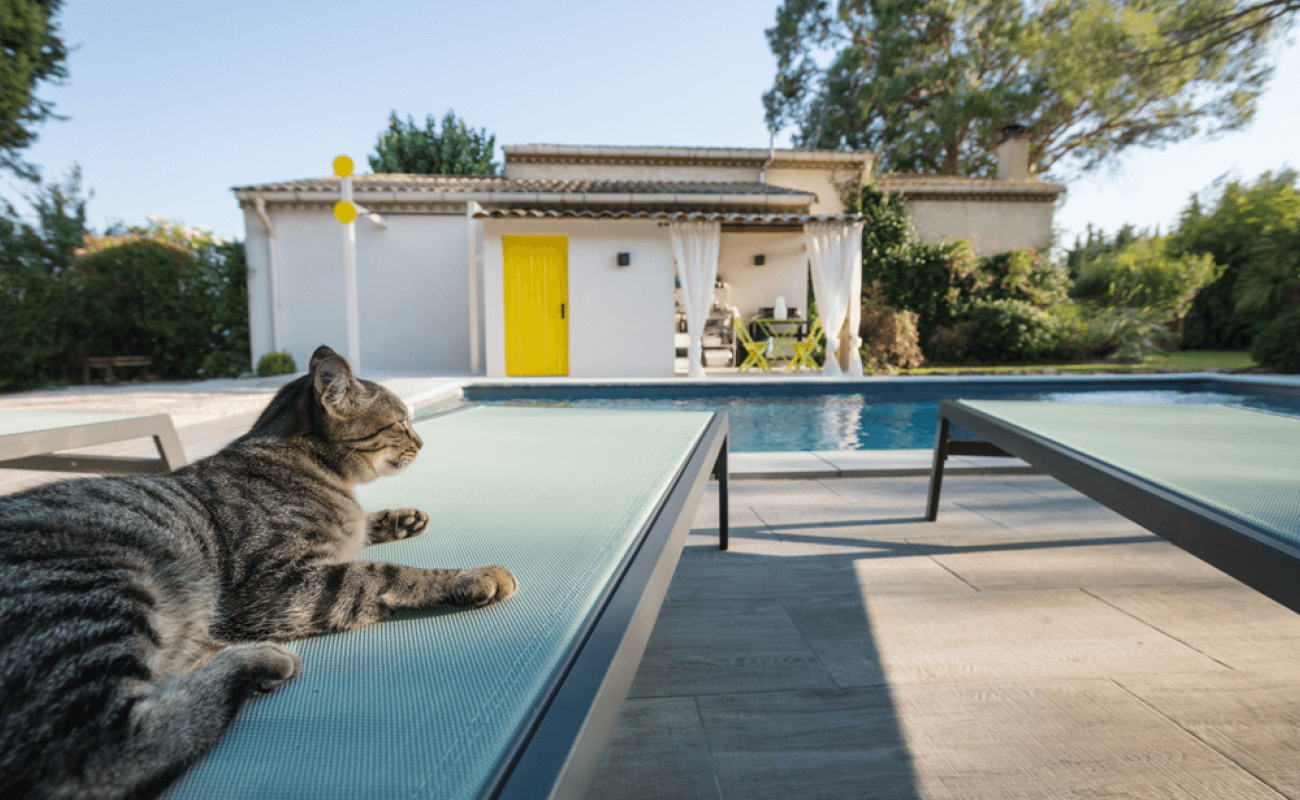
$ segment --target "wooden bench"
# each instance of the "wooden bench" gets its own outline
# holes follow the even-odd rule
[[[142,375],[153,362],[150,356],[102,356],[100,357],[86,357],[82,359],[83,379],[83,384],[90,384],[91,370],[101,370],[105,373],[104,380],[110,383],[116,382],[114,368],[141,367]]]

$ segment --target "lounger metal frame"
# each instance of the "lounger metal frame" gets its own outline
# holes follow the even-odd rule
[[[927,508],[927,520],[936,521],[944,462],[948,455],[997,455],[1018,457],[1290,609],[1300,613],[1300,550],[1175,492],[1136,477],[1103,462],[1081,454],[1058,443],[1026,431],[1005,420],[977,410],[957,400],[942,400]],[[955,423],[984,439],[980,442],[950,440],[950,423]]]
[[[169,414],[155,414],[120,419],[18,432],[0,435],[0,468],[89,473],[128,474],[165,474],[186,465],[187,460]],[[159,454],[158,459],[66,454],[55,454],[59,451],[148,437],[152,437]]]
[[[719,478],[720,548],[725,549],[728,522],[727,473],[728,420],[725,413],[718,413],[708,426],[670,490],[665,494],[647,526],[631,548],[583,633],[576,637],[565,664],[544,694],[547,699],[525,725],[479,797],[527,800],[546,798],[581,798],[588,792],[606,749],[664,599],[697,506],[711,476]]]

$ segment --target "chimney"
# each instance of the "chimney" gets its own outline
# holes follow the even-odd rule
[[[1026,126],[1013,123],[1002,128],[995,152],[997,163],[997,180],[1028,180],[1028,157],[1029,141]]]

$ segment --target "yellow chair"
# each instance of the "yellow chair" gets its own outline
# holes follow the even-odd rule
[[[823,335],[823,332],[819,318],[814,318],[811,324],[808,335],[803,340],[792,342],[795,352],[794,357],[787,366],[787,371],[798,372],[806,365],[810,371],[817,372],[820,368],[813,358],[813,353]]]
[[[766,357],[766,352],[771,343],[766,340],[755,341],[750,335],[742,319],[738,316],[733,319],[733,327],[737,338],[747,352],[747,358],[739,365],[739,371],[745,372],[756,366],[766,372],[771,372],[771,366]]]

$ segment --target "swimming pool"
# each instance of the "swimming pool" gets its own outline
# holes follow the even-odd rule
[[[1065,376],[1056,378],[875,379],[847,385],[824,381],[742,381],[707,383],[662,382],[647,384],[472,384],[464,387],[464,402],[476,404],[602,408],[649,408],[728,411],[731,450],[739,452],[860,450],[933,448],[938,401],[943,398],[1036,400],[1050,402],[1223,403],[1300,416],[1300,385],[1236,379],[1226,376],[1109,376],[1105,378]]]

